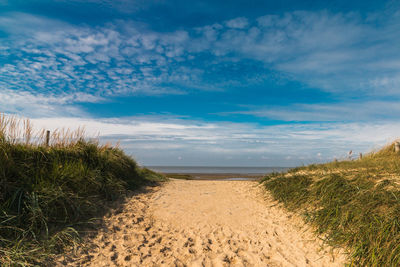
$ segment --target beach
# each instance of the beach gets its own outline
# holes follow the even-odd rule
[[[59,266],[69,265],[92,266],[344,266],[347,257],[342,250],[332,248],[326,245],[313,233],[311,228],[305,225],[300,217],[287,211],[271,198],[256,181],[171,180],[163,185],[149,188],[128,198],[124,204],[109,215],[103,218],[104,224],[98,231],[96,235],[86,240],[87,250],[79,249],[76,255],[68,254],[61,257],[58,262]]]

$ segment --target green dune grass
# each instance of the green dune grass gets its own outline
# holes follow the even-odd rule
[[[400,154],[395,152],[393,144],[377,152],[371,153],[361,159],[350,161],[344,161],[296,168],[284,173],[277,173],[265,176],[262,182],[275,198],[280,201],[290,210],[302,213],[306,221],[314,225],[317,231],[330,244],[336,246],[346,246],[350,254],[350,265],[361,266],[400,266]]]
[[[128,190],[136,189],[151,181],[163,181],[165,177],[148,169],[139,167],[135,161],[124,153],[121,149],[84,140],[82,131],[58,131],[53,133],[49,147],[43,143],[43,132],[38,135],[33,135],[29,121],[20,121],[15,118],[0,116],[0,266],[37,265],[45,265],[54,254],[61,253],[66,246],[79,242],[79,234],[75,226],[86,222],[104,210],[104,204],[108,201],[117,199],[124,195]]]

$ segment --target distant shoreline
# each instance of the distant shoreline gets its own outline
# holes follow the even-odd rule
[[[211,176],[221,178],[240,177],[257,178],[261,177],[269,173],[276,172],[282,172],[286,171],[292,167],[237,167],[215,166],[145,166],[154,171],[163,173],[167,175],[170,174],[178,174],[195,176],[201,179],[206,179]]]
[[[256,180],[260,179],[266,175],[264,174],[252,174],[232,173],[162,173],[166,176],[170,178],[180,179],[193,180]]]

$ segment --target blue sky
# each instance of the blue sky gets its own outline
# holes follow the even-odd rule
[[[345,156],[348,151],[368,152],[400,136],[399,106],[400,92],[400,4],[396,1],[213,1],[58,0],[50,1],[0,0],[0,112],[30,117],[38,127],[50,128],[86,126],[88,134],[100,133],[101,141],[121,141],[121,146],[141,163],[147,165],[291,166],[326,161]]]

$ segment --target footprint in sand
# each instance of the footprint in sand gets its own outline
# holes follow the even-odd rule
[[[137,195],[128,200],[124,207],[113,215],[104,219],[106,228],[100,230],[98,236],[86,242],[96,245],[86,254],[82,252],[68,261],[61,259],[57,265],[84,266],[279,266],[344,266],[346,257],[342,250],[321,249],[323,244],[304,225],[301,219],[276,205],[257,183],[249,181],[216,181],[172,180],[149,193]]]

